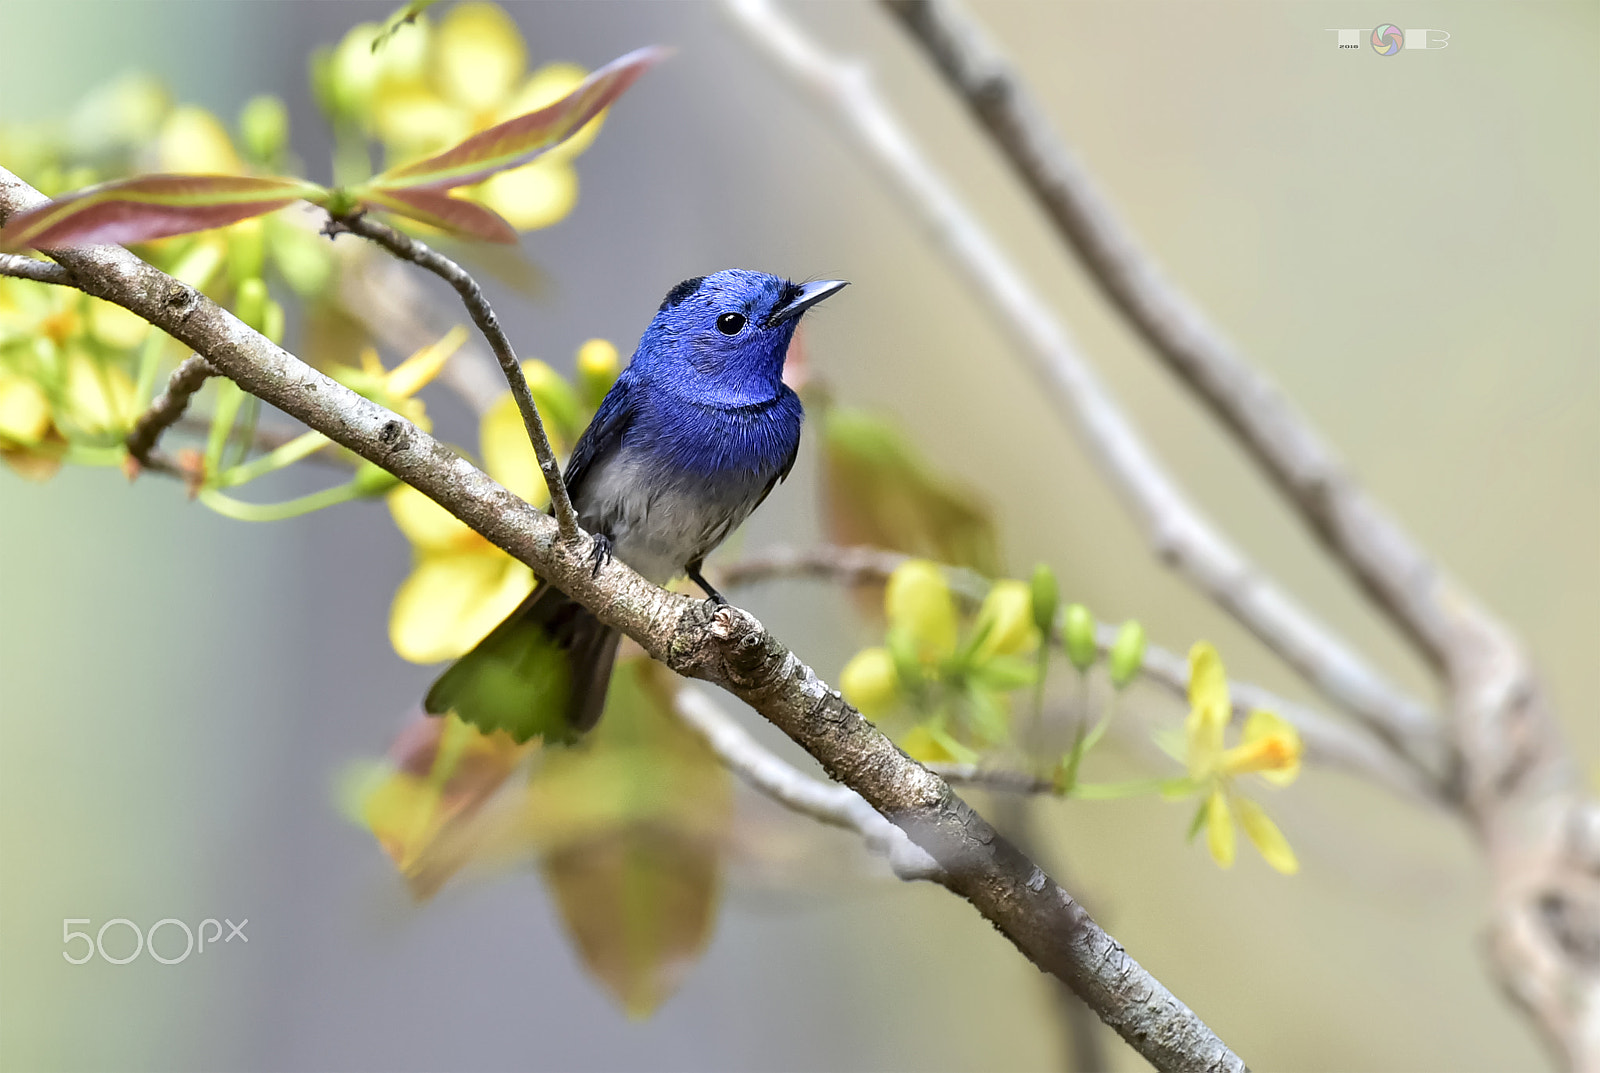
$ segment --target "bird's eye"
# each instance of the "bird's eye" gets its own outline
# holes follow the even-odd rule
[[[746,324],[746,318],[742,313],[732,312],[720,315],[716,322],[717,329],[722,333],[729,336],[737,335]]]

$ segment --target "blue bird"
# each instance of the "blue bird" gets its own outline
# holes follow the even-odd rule
[[[717,604],[724,600],[700,574],[704,559],[788,476],[798,452],[803,414],[799,397],[782,382],[785,359],[801,313],[847,286],[845,281],[796,282],[754,271],[727,270],[682,281],[668,292],[625,369],[575,446],[563,477],[583,527],[596,536],[595,569],[612,554],[658,585],[684,572]],[[442,675],[424,700],[428,713],[452,712],[486,731],[503,728],[519,741],[541,734],[548,740],[572,740],[594,725],[602,713],[619,635],[556,587],[543,582],[508,618]]]

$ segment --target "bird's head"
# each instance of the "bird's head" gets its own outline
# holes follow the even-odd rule
[[[720,406],[739,406],[768,401],[780,392],[784,360],[800,316],[809,308],[846,286],[846,281],[821,281],[802,284],[764,273],[734,269],[682,281],[668,293],[640,343],[633,362],[638,373],[697,401]]]

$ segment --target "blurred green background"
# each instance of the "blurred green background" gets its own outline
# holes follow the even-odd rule
[[[431,677],[390,650],[384,620],[409,552],[380,505],[351,506],[283,525],[252,527],[211,516],[164,482],[73,470],[37,486],[2,471],[0,486],[0,1068],[33,1069],[1046,1069],[1060,1065],[1056,1011],[1035,970],[969,908],[937,888],[836,878],[823,869],[734,876],[715,941],[682,990],[649,1023],[630,1023],[580,970],[534,874],[457,885],[416,911],[368,835],[337,815],[328,787],[343,763],[382,750]],[[1597,772],[1600,614],[1600,8],[1588,3],[1494,4],[1003,3],[978,6],[1106,191],[1163,264],[1341,449],[1354,471],[1452,571],[1508,620],[1536,655],[1585,773]],[[809,322],[808,355],[841,399],[894,412],[938,465],[985,490],[1014,572],[1042,559],[1105,618],[1139,617],[1170,648],[1209,637],[1237,675],[1310,699],[1263,648],[1159,566],[983,308],[832,124],[758,57],[715,5],[511,4],[537,62],[566,58],[591,66],[647,41],[681,50],[622,103],[578,166],[584,184],[576,213],[523,243],[553,283],[539,302],[497,296],[520,350],[566,368],[578,343],[601,334],[627,351],[666,288],[683,277],[734,265],[855,283]],[[1537,1068],[1545,1057],[1483,971],[1484,872],[1461,826],[1350,778],[1314,770],[1271,803],[1304,868],[1285,880],[1248,853],[1226,874],[1180,840],[1187,813],[1159,802],[1073,803],[1041,809],[1049,860],[1121,941],[1258,1069],[1446,1069]],[[870,58],[887,94],[1057,307],[1167,463],[1253,556],[1400,680],[1427,694],[1428,682],[1397,638],[1350,590],[1250,465],[1103,305],[965,117],[886,18],[870,5],[802,5],[795,12],[835,49]],[[283,95],[312,178],[326,178],[327,142],[306,91],[305,54],[390,4],[0,2],[0,121],[60,116],[90,88],[125,70],[147,70],[225,118],[258,91]],[[249,917],[248,936],[177,966],[63,963],[61,919]],[[742,599],[826,675],[870,636],[836,592],[774,583]],[[813,457],[804,452],[796,476],[747,527],[743,548],[817,537]],[[1384,22],[1449,30],[1449,49],[1392,57],[1338,51],[1327,28]],[[439,403],[445,431],[469,438],[466,412]],[[1141,1068],[1133,1053],[1107,1040],[1116,1069]],[[848,839],[816,836],[828,854],[847,852]]]

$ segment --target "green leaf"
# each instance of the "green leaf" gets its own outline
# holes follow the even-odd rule
[[[640,74],[670,54],[664,47],[645,47],[629,53],[598,70],[566,96],[542,108],[484,130],[438,155],[384,172],[350,192],[365,201],[373,191],[422,190],[441,191],[478,182],[492,174],[526,164],[576,134],[636,81]]]
[[[330,194],[325,188],[302,180],[238,175],[148,175],[101,184],[64,196],[37,208],[14,216],[0,232],[0,249],[58,249],[97,244],[128,244],[219,227],[276,210],[301,199],[317,202]]]
[[[549,752],[529,785],[527,817],[541,850],[541,868],[586,966],[634,1017],[648,1016],[676,989],[709,940],[719,896],[721,847],[731,822],[731,788],[728,773],[699,738],[680,723],[670,710],[676,683],[669,671],[640,657],[618,665],[603,719],[580,746]]]
[[[864,410],[832,406],[822,416],[826,523],[831,539],[840,544],[868,544],[973,569],[991,577],[998,572],[999,556],[995,528],[987,507],[970,491],[937,474],[894,423]]]

